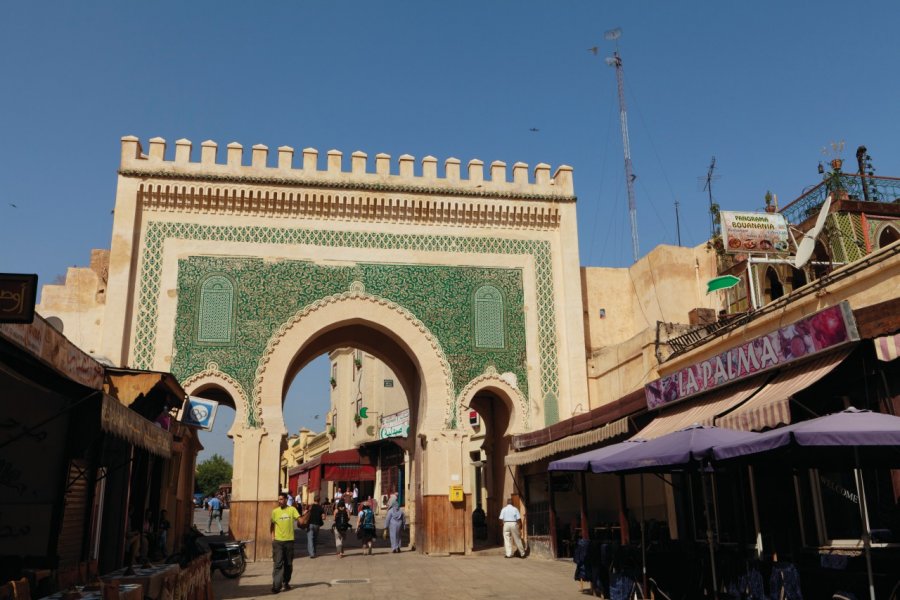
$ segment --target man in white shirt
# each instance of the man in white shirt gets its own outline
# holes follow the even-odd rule
[[[525,558],[525,549],[519,533],[519,523],[521,516],[517,508],[513,506],[512,499],[508,498],[506,506],[501,511],[499,517],[503,524],[503,533],[505,553],[506,558],[512,558],[514,555],[513,541],[518,550],[520,558]]]

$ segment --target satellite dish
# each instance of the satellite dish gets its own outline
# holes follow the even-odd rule
[[[814,250],[816,239],[824,227],[825,223],[832,201],[832,196],[828,195],[823,203],[817,216],[815,224],[808,232],[804,233],[802,238],[797,248],[793,263],[794,268],[799,269],[803,267],[810,259]]]

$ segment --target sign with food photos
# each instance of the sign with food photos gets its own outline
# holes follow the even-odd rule
[[[764,213],[721,211],[721,229],[725,252],[732,254],[750,253],[759,254],[786,254],[789,249],[789,238],[787,222],[784,216],[779,213]]]

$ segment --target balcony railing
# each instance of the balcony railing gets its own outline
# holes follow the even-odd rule
[[[798,225],[815,214],[828,195],[828,185],[823,181],[806,192],[780,210],[791,224]],[[865,180],[868,187],[869,201],[890,203],[900,201],[900,178],[886,177],[874,177],[866,176]],[[842,186],[851,200],[860,201],[865,201],[861,176],[856,174],[840,174],[839,178]]]

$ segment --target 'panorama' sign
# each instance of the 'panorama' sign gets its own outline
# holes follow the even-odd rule
[[[696,364],[687,367],[646,385],[645,390],[648,408],[652,410],[754,375],[764,372],[859,339],[858,333],[851,309],[847,301],[837,304],[803,319]]]

